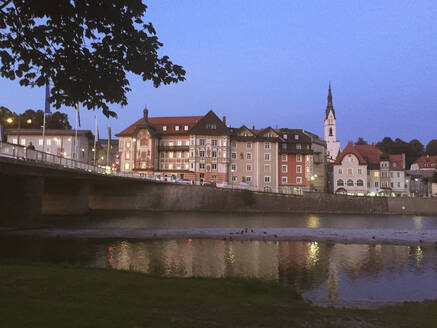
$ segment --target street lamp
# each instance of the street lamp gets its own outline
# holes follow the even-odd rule
[[[26,122],[27,124],[31,124],[32,122],[31,118],[30,120],[29,118]]]
[[[7,118],[6,121],[8,124],[12,124],[13,123],[13,119],[11,118]]]

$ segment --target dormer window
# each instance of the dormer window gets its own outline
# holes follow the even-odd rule
[[[209,129],[216,129],[217,127],[217,125],[215,124],[206,124],[206,128]]]
[[[284,139],[287,139],[287,135],[285,133],[283,136]]]
[[[299,135],[297,133],[295,136],[295,140],[299,140]]]
[[[176,131],[179,131],[180,128],[179,125],[176,125],[175,128]]]
[[[188,131],[189,128],[188,125],[185,125],[184,128],[185,131]]]
[[[162,131],[167,131],[167,126],[165,124],[162,129],[164,130]]]

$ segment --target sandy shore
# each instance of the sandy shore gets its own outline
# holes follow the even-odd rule
[[[322,228],[258,228],[243,227],[239,228],[201,228],[179,229],[67,229],[53,228],[22,230],[9,231],[4,233],[16,235],[32,235],[50,237],[98,238],[133,239],[183,239],[187,238],[196,239],[224,239],[229,240],[292,241],[311,241],[353,243],[378,244],[414,245],[419,244],[426,245],[437,244],[437,230],[423,230],[369,229],[344,229]]]

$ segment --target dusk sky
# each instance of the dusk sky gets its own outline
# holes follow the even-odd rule
[[[369,141],[378,141],[387,136],[409,140],[417,138],[424,144],[437,136],[437,2],[433,0],[360,0],[240,1],[148,0],[147,20],[154,24],[160,41],[164,43],[161,53],[169,56],[173,62],[182,65],[187,72],[185,82],[155,89],[150,82],[144,82],[138,77],[131,76],[132,91],[129,95],[129,105],[123,108],[116,104],[112,109],[118,113],[118,119],[107,119],[99,112],[100,137],[106,138],[106,126],[110,124],[115,135],[142,116],[142,110],[147,105],[151,116],[202,115],[212,108],[221,118],[224,114],[232,126],[278,127],[303,128],[323,137],[323,124],[329,80],[332,84],[333,100],[337,118],[337,133],[343,148],[348,141],[362,137]],[[29,108],[40,109],[44,107],[44,89],[19,87],[18,81],[0,79],[0,104],[20,113]],[[93,129],[94,113],[81,109],[82,129]],[[72,108],[61,108],[70,114],[70,123],[74,126],[75,116]]]

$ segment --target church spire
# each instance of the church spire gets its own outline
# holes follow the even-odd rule
[[[327,104],[325,116],[325,120],[327,119],[330,111],[332,111],[335,119],[335,110],[333,106],[332,97],[331,84],[329,81],[329,87],[328,91]]]

